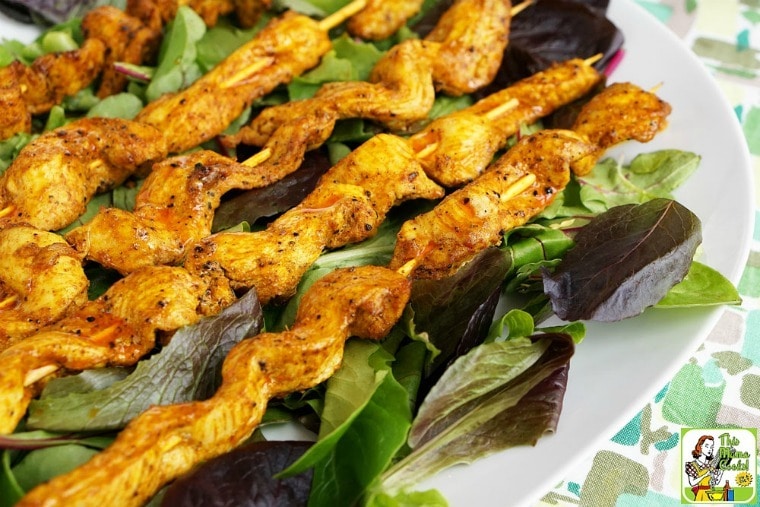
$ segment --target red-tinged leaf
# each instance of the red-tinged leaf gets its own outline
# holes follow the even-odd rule
[[[161,506],[208,507],[225,506],[247,507],[306,506],[311,486],[312,472],[308,471],[301,474],[283,479],[275,479],[274,476],[286,468],[302,455],[310,446],[311,442],[293,441],[261,441],[244,445],[230,452],[208,461],[174,482],[167,490],[162,500]]]
[[[252,224],[261,218],[268,217],[281,213],[300,203],[315,187],[321,175],[325,173],[330,166],[329,158],[323,152],[316,150],[307,154],[301,166],[294,172],[277,182],[266,187],[246,191],[224,201],[216,211],[212,228],[213,232],[233,227],[243,222]]]
[[[616,321],[637,315],[663,298],[671,288],[685,277],[701,239],[701,225],[697,216],[676,201],[660,198],[643,204],[617,206],[595,218],[577,234],[575,247],[569,251],[553,273],[544,272],[544,291],[550,297],[553,310],[560,318],[571,321],[576,320]]]

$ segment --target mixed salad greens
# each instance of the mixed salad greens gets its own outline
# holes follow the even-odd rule
[[[381,343],[349,340],[341,369],[323,385],[270,404],[262,424],[299,424],[317,434],[317,443],[266,441],[259,431],[245,446],[208,462],[164,489],[152,503],[169,505],[265,504],[352,505],[447,505],[437,491],[414,491],[417,482],[457,463],[466,463],[517,445],[532,444],[556,427],[568,378],[568,364],[584,334],[583,319],[614,321],[636,315],[652,305],[667,308],[739,303],[738,291],[719,273],[693,260],[701,240],[699,218],[673,199],[672,192],[699,167],[700,155],[674,149],[641,154],[629,161],[604,159],[590,175],[575,179],[534,222],[506,233],[501,247],[488,249],[449,279],[414,282],[412,298],[401,321]],[[395,235],[403,221],[430,208],[434,203],[412,202],[395,209],[373,239],[324,254],[303,278],[297,295],[286,305],[261,308],[253,290],[220,314],[178,331],[169,343],[133,368],[106,368],[50,381],[15,434],[0,438],[0,506],[10,506],[36,484],[79,465],[108,444],[119,429],[149,405],[207,398],[218,387],[220,364],[232,345],[263,330],[276,331],[292,324],[300,296],[315,280],[336,268],[367,264],[386,265],[392,255]],[[36,132],[52,129],[82,115],[132,118],[149,99],[183,88],[256,33],[265,22],[243,31],[229,18],[209,30],[191,9],[182,6],[167,29],[157,65],[149,67],[123,66],[131,81],[126,92],[99,101],[88,88],[34,121]],[[505,63],[493,87],[501,88],[555,60],[603,52],[608,65],[622,44],[622,35],[604,16],[604,1],[540,0],[537,16],[515,17]],[[273,216],[300,202],[328,167],[380,129],[369,121],[340,121],[325,149],[310,153],[300,170],[269,188],[230,195],[216,214],[214,230],[258,230]],[[366,79],[373,64],[397,41],[425,33],[447,3],[427,0],[421,13],[390,40],[374,43],[354,40],[338,28],[333,34],[333,48],[316,68],[254,104],[228,131],[233,133],[263,106],[311,96],[323,82]],[[13,1],[34,13],[30,18],[55,22],[30,46],[7,40],[0,45],[0,67],[15,59],[29,62],[44,52],[72,49],[82,42],[78,16],[102,0],[62,2]],[[131,209],[141,181],[134,181],[95,199],[73,227],[85,222],[103,205]],[[280,0],[275,6],[321,16],[340,8],[346,0]],[[103,293],[119,276],[96,265],[87,265],[91,299]],[[0,172],[5,169],[34,134],[19,134],[0,143]],[[431,118],[471,105],[477,96],[437,98]],[[577,104],[523,131],[566,124]],[[562,54],[549,49],[547,27],[562,19],[561,42]],[[570,322],[557,327],[544,324],[551,314]],[[221,147],[212,141],[205,147],[236,156]],[[578,280],[587,281],[588,290],[576,290]]]

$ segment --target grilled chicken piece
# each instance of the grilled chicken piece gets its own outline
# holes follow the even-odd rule
[[[211,151],[199,151],[183,156],[177,156],[156,164],[138,192],[133,212],[112,208],[102,209],[90,222],[69,232],[65,238],[88,259],[125,274],[146,266],[179,264],[185,256],[186,247],[210,235],[215,212],[224,194],[233,189],[246,190],[268,186],[299,167],[306,151],[314,141],[309,136],[317,135],[319,145],[330,135],[331,129],[303,128],[300,121],[283,127],[288,129],[287,135],[274,138],[267,146],[271,153],[267,160],[257,165],[242,164]]]
[[[18,79],[27,109],[32,114],[44,113],[62,101],[64,97],[72,95],[89,85],[98,75],[103,67],[106,48],[102,41],[87,38],[79,49],[65,52],[48,54],[38,57],[29,67],[18,61],[14,61],[11,65],[18,67]]]
[[[167,152],[163,135],[151,126],[120,119],[85,118],[45,133],[25,146],[0,179],[0,215],[6,216],[6,221],[25,222],[40,229],[49,231],[61,229],[81,215],[92,196],[120,185],[129,176],[151,165],[154,161],[165,158]]]
[[[143,20],[132,16],[113,6],[105,5],[88,12],[82,20],[82,31],[88,39],[96,39],[102,41],[107,48],[103,69],[97,93],[98,97],[103,98],[122,91],[127,84],[127,76],[118,72],[114,66],[115,62],[124,62],[139,65],[146,63],[155,55],[161,42],[163,24],[157,8],[151,18],[152,22],[146,24]]]
[[[210,27],[216,25],[219,17],[231,13],[234,9],[235,0],[178,0],[178,5],[187,5],[191,8],[203,19],[205,24]]]
[[[397,269],[414,260],[410,275],[416,278],[442,278],[452,274],[484,248],[498,244],[501,240],[503,232],[523,224],[548,206],[569,181],[571,163],[593,152],[595,146],[573,131],[545,130],[523,138],[490,168],[471,183],[449,195],[431,211],[406,222],[399,232],[393,257],[389,265],[390,269]]]
[[[0,230],[0,288],[0,318],[0,351],[22,338],[34,333],[42,327],[58,320],[87,301],[88,280],[81,265],[81,255],[70,247],[58,234],[42,231],[26,225],[17,225]]]
[[[376,340],[386,335],[401,315],[410,295],[410,283],[403,276],[381,267],[367,266],[358,268],[338,270],[317,281],[302,299],[293,328],[281,333],[265,333],[243,341],[234,347],[223,363],[223,384],[211,399],[203,401],[151,408],[133,420],[111,446],[71,473],[57,477],[33,490],[18,503],[18,507],[37,505],[57,506],[72,505],[88,506],[117,505],[124,507],[141,505],[164,484],[186,472],[196,464],[228,451],[243,442],[259,424],[269,399],[312,387],[330,377],[341,365],[344,341],[351,336]]]
[[[368,81],[336,82],[324,84],[313,98],[291,102],[265,109],[248,126],[241,129],[238,139],[243,143],[261,146],[267,142],[279,126],[315,112],[325,110],[335,111],[339,119],[352,118],[364,118],[380,122],[392,130],[401,132],[410,130],[427,117],[435,98],[435,90],[440,89],[446,93],[460,95],[490,83],[499,67],[508,34],[510,4],[508,0],[458,0],[442,17],[434,29],[425,40],[409,39],[391,48],[387,54],[376,63]],[[463,17],[461,23],[456,16]]]
[[[656,134],[667,126],[667,119],[672,109],[670,105],[652,93],[644,90],[631,83],[615,83],[607,87],[584,106],[573,125],[573,130],[584,136],[599,147],[595,152],[572,164],[572,170],[574,174],[581,176],[589,173],[606,150],[615,145],[630,140],[635,140],[643,143],[652,140]]]
[[[431,78],[430,63],[425,43],[413,38],[395,46],[377,62],[368,81],[335,82],[324,84],[313,98],[293,101],[264,109],[251,123],[240,131],[239,138],[243,143],[263,146],[278,128],[290,122],[325,111],[334,112],[336,119],[355,118],[366,118],[381,122],[393,130],[403,130],[426,117],[435,99],[435,92]]]
[[[10,65],[0,69],[0,140],[7,139],[18,133],[30,133],[32,125],[32,116],[27,107],[21,87],[19,83],[20,75],[23,70],[19,65]]]
[[[65,52],[48,54],[37,58],[30,67],[17,60],[0,70],[0,140],[9,138],[17,133],[30,133],[32,115],[48,112],[54,105],[59,104],[65,96],[73,95],[90,84],[102,70],[106,48],[101,41],[87,39],[80,49]]]
[[[136,120],[153,126],[164,132],[170,132],[169,153],[179,153],[199,145],[222,133],[253,101],[317,64],[323,54],[329,50],[331,45],[327,32],[320,27],[319,23],[308,17],[290,11],[273,20],[252,39],[183,91],[173,94],[168,94],[149,104],[138,115]]]
[[[200,280],[181,268],[155,267],[139,271],[118,281],[101,297],[84,305],[70,315],[40,332],[14,344],[0,354],[0,435],[12,432],[25,412],[30,399],[38,393],[40,381],[59,368],[76,371],[110,365],[125,366],[134,364],[155,346],[157,333],[174,331],[199,319],[197,308],[205,289]]]
[[[288,297],[293,294],[301,277],[325,249],[331,249],[371,237],[391,207],[405,200],[416,198],[434,199],[442,196],[442,190],[425,176],[408,145],[403,139],[386,134],[381,134],[370,139],[328,171],[322,178],[316,189],[300,204],[277,219],[264,231],[253,233],[218,233],[202,240],[191,249],[184,266],[190,271],[209,279],[215,299],[223,301],[234,297],[233,290],[255,287],[262,303],[278,298]]]
[[[369,0],[365,8],[348,20],[346,27],[353,36],[369,40],[382,40],[388,38],[404,26],[406,22],[420,10],[424,0]]]
[[[448,187],[459,187],[477,177],[491,163],[496,152],[505,147],[510,137],[518,132],[521,126],[530,124],[550,114],[560,107],[586,95],[603,77],[591,66],[576,58],[562,63],[558,63],[545,70],[515,83],[511,86],[482,99],[470,107],[435,120],[409,139],[414,150],[419,153],[429,146],[436,147],[420,160],[426,173],[441,185]],[[511,103],[515,104],[500,112],[500,108]]]
[[[243,27],[252,27],[258,22],[262,14],[268,10],[271,6],[273,0],[233,0],[235,11],[239,24]]]
[[[511,13],[511,0],[458,0],[441,17],[432,31],[425,37],[426,41],[441,44],[433,58],[433,77],[437,90],[456,96],[473,92],[490,83],[495,76],[501,63],[503,54],[508,42]]]

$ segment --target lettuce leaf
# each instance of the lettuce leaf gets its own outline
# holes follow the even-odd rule
[[[309,506],[351,506],[389,465],[393,457],[404,444],[411,421],[411,411],[406,390],[394,378],[389,365],[394,358],[377,343],[355,340],[347,343],[342,366],[328,381],[319,439],[302,458],[283,473],[289,475],[302,472],[310,467],[314,467],[314,479]]]
[[[206,31],[206,26],[200,16],[187,6],[180,6],[175,17],[169,24],[159,52],[159,63],[145,92],[148,101],[152,101],[166,93],[178,91],[190,85],[202,75],[202,70],[197,61],[197,52],[196,43],[201,40]]]
[[[578,178],[580,185],[580,197],[584,206],[593,213],[601,213],[617,205],[630,204],[640,204],[655,198],[663,198],[672,199],[672,192],[688,179],[699,166],[702,158],[695,153],[671,149],[639,154],[627,166],[609,158],[598,163],[592,172],[585,176]]]
[[[567,367],[575,349],[573,341],[568,335],[551,333],[483,344],[458,359],[444,374],[425,399],[413,423],[409,439],[411,453],[384,473],[376,490],[390,494],[412,487],[418,482],[456,464],[469,463],[488,455],[518,445],[533,445],[544,433],[555,430],[561,409],[567,380]]]
[[[615,321],[637,315],[662,299],[673,286],[685,277],[701,239],[701,225],[698,217],[684,206],[673,200],[658,198],[645,203],[617,206],[600,215],[582,229],[575,237],[576,244],[563,258],[553,273],[545,270],[543,276],[544,291],[551,300],[553,310],[562,320],[584,320]]]
[[[213,394],[219,382],[222,361],[234,344],[259,332],[262,324],[262,313],[256,292],[252,290],[218,315],[201,319],[198,323],[178,330],[168,345],[159,353],[139,363],[132,374],[104,389],[89,390],[86,377],[98,372],[52,380],[39,398],[30,404],[27,427],[58,431],[87,431],[119,429],[151,405],[177,403],[197,399],[204,399]]]

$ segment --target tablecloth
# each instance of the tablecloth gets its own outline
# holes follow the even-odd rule
[[[738,287],[743,300],[741,306],[726,308],[717,324],[704,342],[680,368],[671,380],[626,424],[612,437],[569,471],[564,479],[538,502],[541,507],[575,505],[599,507],[612,506],[674,506],[696,501],[683,492],[686,485],[682,448],[695,429],[718,438],[721,429],[760,428],[760,202],[756,202],[756,220],[750,255]],[[676,33],[699,57],[715,78],[733,107],[748,142],[755,180],[755,196],[760,182],[760,0],[636,0],[644,7]],[[760,505],[756,493],[754,499],[744,504]],[[757,447],[750,455],[756,466]],[[756,476],[750,486],[757,493]]]

